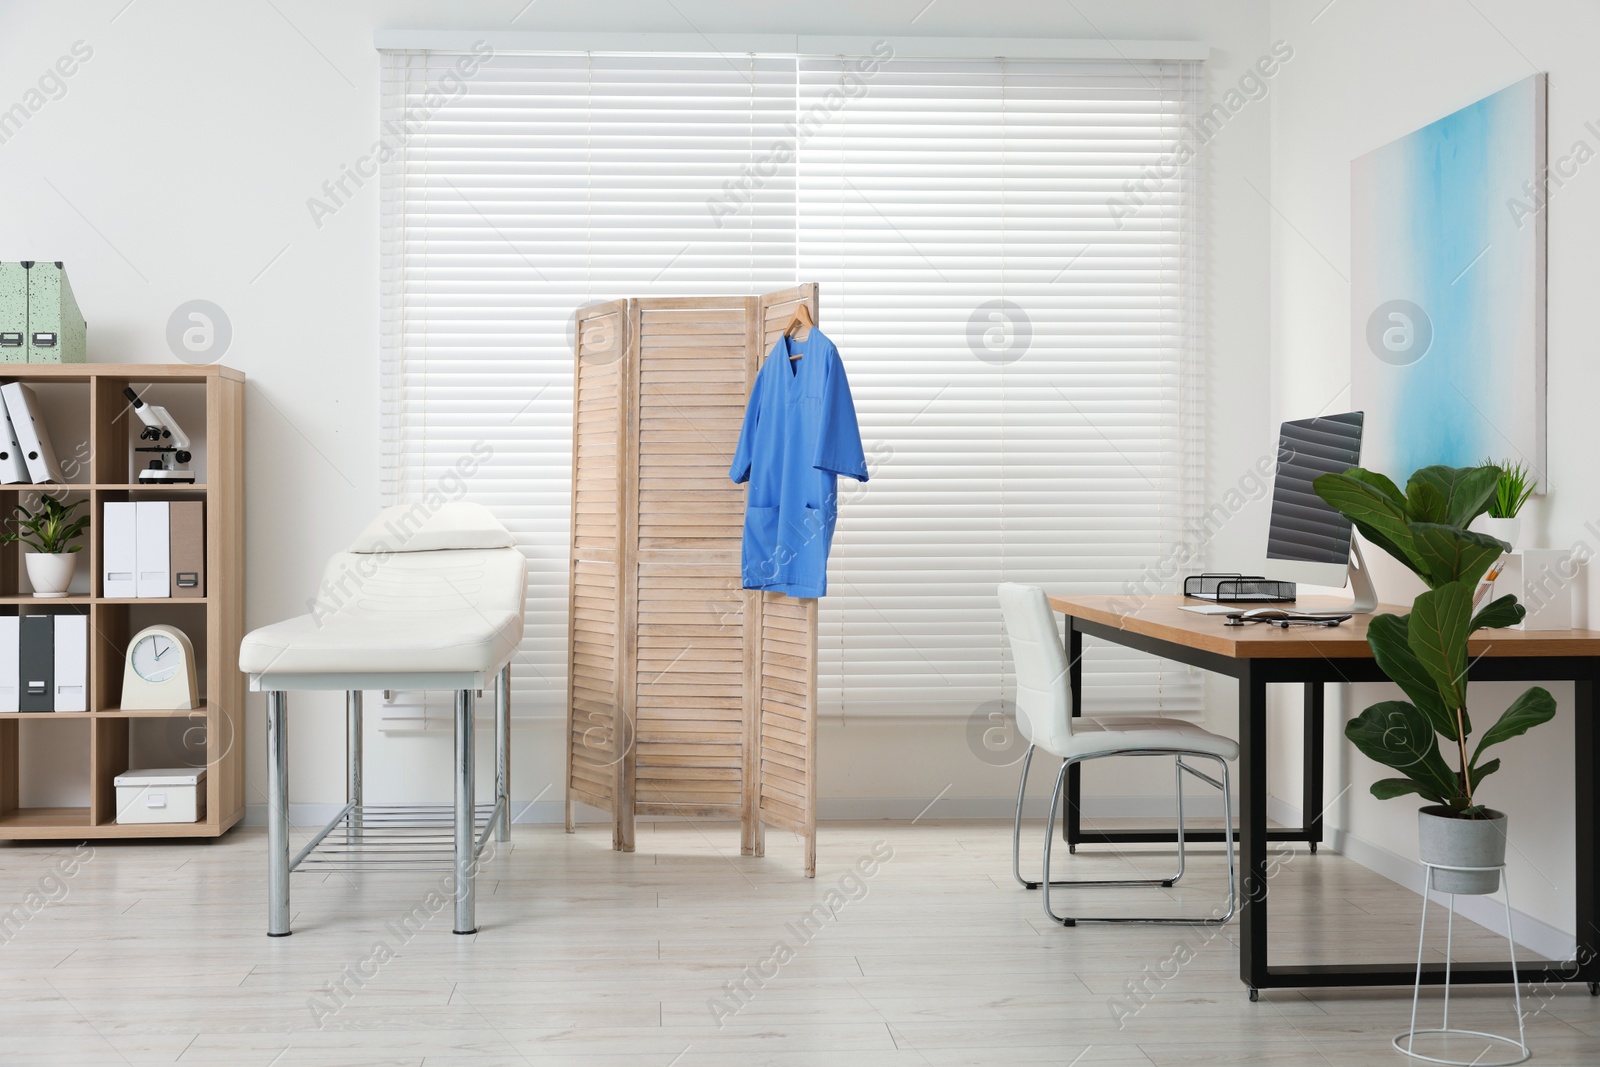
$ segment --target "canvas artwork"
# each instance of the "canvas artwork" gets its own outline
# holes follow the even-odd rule
[[[1352,161],[1351,309],[1353,406],[1367,413],[1362,465],[1391,475],[1402,484],[1413,469],[1432,464],[1472,466],[1487,458],[1522,460],[1545,481],[1545,233],[1546,77],[1538,73]]]

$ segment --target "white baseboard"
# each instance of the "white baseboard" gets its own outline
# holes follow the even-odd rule
[[[1328,828],[1323,846],[1420,895],[1426,872],[1420,862],[1403,857],[1339,829]],[[1550,925],[1513,907],[1512,911],[1516,943],[1551,960],[1564,961],[1572,958],[1576,948],[1575,935]],[[1455,898],[1455,913],[1503,936],[1505,932],[1505,913],[1502,899],[1497,896],[1459,896]],[[1300,826],[1300,809],[1280,799],[1268,796],[1268,818],[1283,825]],[[1449,907],[1450,895],[1433,892],[1430,897],[1441,906]]]

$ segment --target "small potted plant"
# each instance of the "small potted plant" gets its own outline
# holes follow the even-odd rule
[[[1525,463],[1507,461],[1496,463],[1489,461],[1486,465],[1495,466],[1500,472],[1494,491],[1489,500],[1486,513],[1476,518],[1471,525],[1474,531],[1487,534],[1511,545],[1513,549],[1518,545],[1521,531],[1520,511],[1538,488],[1538,482]]]
[[[1526,612],[1513,595],[1500,596],[1474,612],[1473,593],[1490,567],[1511,546],[1497,538],[1467,529],[1494,501],[1505,472],[1499,465],[1475,468],[1428,467],[1413,473],[1403,494],[1388,477],[1358,467],[1317,478],[1313,486],[1320,497],[1349,518],[1366,537],[1418,575],[1429,588],[1416,598],[1409,615],[1382,614],[1369,622],[1368,641],[1380,670],[1400,687],[1407,699],[1375,703],[1346,725],[1346,735],[1364,755],[1403,774],[1373,783],[1371,793],[1382,800],[1416,793],[1432,803],[1419,812],[1419,847],[1423,862],[1454,867],[1497,867],[1504,862],[1506,815],[1482,805],[1478,792],[1483,779],[1500,768],[1501,759],[1483,759],[1487,750],[1553,718],[1557,705],[1548,690],[1535,686],[1523,691],[1472,746],[1474,729],[1467,702],[1468,640],[1476,630],[1514,625]],[[1433,888],[1450,893],[1485,894],[1499,887],[1499,872],[1436,871]]]
[[[82,500],[66,504],[52,497],[44,496],[36,512],[19,505],[7,522],[11,528],[0,534],[0,544],[24,543],[36,551],[24,557],[30,582],[34,588],[33,597],[57,598],[67,596],[75,567],[76,557],[82,546],[73,543],[90,524],[87,516],[73,517],[73,512],[84,504]]]

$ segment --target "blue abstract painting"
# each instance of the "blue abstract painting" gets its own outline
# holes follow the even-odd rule
[[[1352,161],[1352,405],[1367,412],[1362,464],[1404,481],[1413,470],[1430,464],[1473,465],[1487,458],[1521,460],[1545,481],[1545,237],[1546,77],[1538,73]]]

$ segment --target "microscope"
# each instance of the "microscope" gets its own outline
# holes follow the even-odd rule
[[[135,453],[154,453],[147,466],[139,471],[138,480],[140,484],[194,484],[195,474],[184,467],[192,460],[189,438],[164,407],[146,404],[132,388],[126,388],[122,391],[143,425],[139,440],[151,443],[134,446]]]

